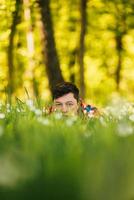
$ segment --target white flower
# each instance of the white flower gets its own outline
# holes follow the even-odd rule
[[[101,124],[105,127],[107,126],[107,124],[104,118],[102,117],[99,118]]]
[[[8,102],[6,105],[7,110],[8,109],[10,108],[10,104]]]
[[[31,111],[35,112],[36,108],[35,108],[33,100],[29,99],[26,101],[26,105],[29,107],[30,111]]]
[[[85,132],[84,135],[87,139],[88,138],[92,135],[91,132],[87,131],[89,132]]]
[[[134,132],[133,127],[129,124],[125,123],[122,123],[118,124],[118,128],[117,126],[118,131],[118,135],[123,136],[127,136],[133,134],[134,134]]]
[[[26,105],[29,107],[33,107],[34,103],[33,104],[33,100],[29,99],[26,101]]]
[[[59,119],[58,120],[62,118],[63,114],[61,113],[54,113],[54,115],[55,119]]]
[[[123,117],[127,116],[131,113],[133,113],[133,107],[132,103],[130,103],[122,99],[115,99],[111,104],[111,105],[105,108],[104,113],[106,115],[111,114],[114,118],[121,119]]]
[[[9,186],[10,187],[18,185],[16,184],[19,183],[21,179],[22,180],[25,175],[24,172],[22,174],[22,170],[20,170],[11,156],[12,155],[8,155],[4,154],[3,156],[0,156],[0,185],[5,187],[5,186],[7,187]]]
[[[94,111],[90,111],[88,114],[89,119],[90,118],[94,118]]]
[[[21,109],[17,108],[17,112],[20,112],[20,110]]]
[[[4,119],[5,118],[5,114],[4,113],[0,113],[0,119]]]
[[[133,114],[129,116],[129,119],[134,122],[134,114]]]
[[[35,111],[34,111],[37,116],[38,116],[42,115],[42,111],[39,109],[35,109]]]
[[[45,125],[49,125],[50,123],[51,122],[47,119],[45,119],[41,122]]]
[[[40,117],[39,119],[38,117],[38,121],[44,125],[49,125],[50,124],[50,120],[46,118],[45,119]]]
[[[75,115],[73,116],[68,116],[68,118],[66,120],[66,124],[67,126],[71,126],[75,123],[73,122],[76,122],[78,118],[79,117]]]
[[[73,121],[73,120],[68,118],[66,121],[66,125],[68,126],[72,126],[74,122]]]

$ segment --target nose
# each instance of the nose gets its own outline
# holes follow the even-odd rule
[[[67,112],[67,108],[65,104],[63,104],[62,108],[62,112],[65,113]]]

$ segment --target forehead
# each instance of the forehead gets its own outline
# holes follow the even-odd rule
[[[73,93],[70,93],[66,94],[54,100],[54,102],[59,102],[64,103],[69,101],[76,102],[78,101],[74,98],[74,97]]]

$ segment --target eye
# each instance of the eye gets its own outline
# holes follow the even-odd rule
[[[67,103],[68,108],[69,107],[73,106],[73,103],[69,102],[70,103]]]
[[[57,107],[61,107],[63,105],[59,103],[56,103],[55,106]]]

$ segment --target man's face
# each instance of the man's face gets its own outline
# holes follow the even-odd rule
[[[56,99],[54,99],[54,108],[56,111],[60,111],[64,114],[66,115],[67,113],[67,115],[70,114],[77,114],[78,108],[78,103],[76,99],[74,97],[73,93],[69,93],[67,94],[66,94],[63,96]]]

